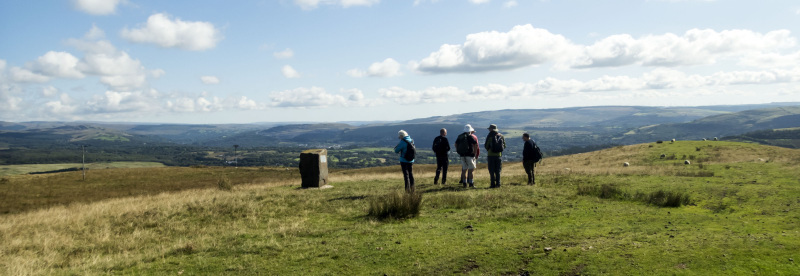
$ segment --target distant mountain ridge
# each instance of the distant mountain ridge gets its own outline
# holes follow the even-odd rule
[[[697,139],[728,136],[766,129],[800,127],[800,103],[772,103],[749,105],[682,107],[610,106],[579,107],[547,109],[509,110],[486,111],[416,119],[391,123],[354,125],[342,123],[264,124],[151,124],[79,122],[0,122],[0,145],[11,146],[22,143],[66,143],[78,141],[97,141],[127,143],[133,141],[143,143],[170,143],[188,145],[229,147],[234,144],[253,147],[268,146],[307,147],[351,146],[358,147],[383,147],[392,146],[397,142],[396,133],[401,129],[408,131],[421,147],[438,135],[440,128],[448,128],[451,138],[461,132],[464,124],[469,123],[477,130],[477,135],[482,138],[489,132],[485,129],[490,124],[496,124],[507,137],[518,137],[524,132],[530,132],[537,142],[547,146],[547,150],[560,150],[572,147],[638,143],[658,140],[679,139]]]

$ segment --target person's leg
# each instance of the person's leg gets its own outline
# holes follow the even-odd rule
[[[523,166],[526,173],[528,177],[528,185],[532,185],[533,183],[533,162],[530,160],[525,160],[527,161],[523,161]]]
[[[405,187],[406,192],[409,192],[410,186],[409,172],[409,168],[408,164],[411,164],[409,163],[401,162],[401,167],[404,179]]]
[[[490,179],[490,188],[494,188],[495,186],[495,178],[493,164],[494,166],[494,160],[492,156],[488,156],[487,159],[487,168],[489,173]]]
[[[438,155],[436,158],[437,161],[437,165],[435,173],[434,181],[434,185],[437,185],[439,179],[440,173],[442,169],[440,158]]]
[[[474,188],[474,186],[473,173],[474,169],[468,169],[467,176],[467,182],[469,186]]]
[[[467,187],[467,173],[469,166],[467,162],[467,157],[460,157],[461,163],[462,163],[462,167],[460,183],[462,183],[465,188]]]
[[[496,163],[495,174],[496,172],[496,186],[494,186],[499,188],[501,185],[501,177],[502,165],[502,161],[501,157],[498,157]]]
[[[410,191],[411,193],[415,192],[415,182],[413,174],[413,163],[407,163],[408,165],[408,171],[410,187]]]
[[[449,165],[449,158],[445,156],[445,157],[442,158],[442,164],[440,165],[442,169],[442,175],[441,182],[443,185],[446,184],[447,180],[447,173]]]

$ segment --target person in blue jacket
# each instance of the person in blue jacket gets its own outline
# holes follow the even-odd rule
[[[415,191],[414,183],[413,168],[414,158],[416,150],[414,145],[413,140],[406,131],[400,130],[398,133],[398,137],[400,141],[394,149],[394,153],[400,153],[399,160],[404,178],[405,184],[405,191],[411,193]]]

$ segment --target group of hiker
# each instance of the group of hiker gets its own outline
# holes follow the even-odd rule
[[[462,133],[457,136],[454,146],[458,154],[462,169],[459,183],[465,188],[474,188],[474,171],[477,166],[477,160],[480,155],[480,149],[475,131],[471,124],[466,124]],[[502,154],[506,146],[505,137],[499,133],[497,125],[492,124],[487,128],[489,132],[484,143],[484,148],[487,152],[487,164],[490,177],[490,188],[501,188]],[[399,142],[393,151],[400,154],[399,160],[405,183],[405,190],[412,193],[415,189],[415,182],[413,174],[413,165],[416,154],[416,148],[413,140],[405,130],[400,130],[398,134]],[[439,135],[433,140],[432,149],[436,156],[436,171],[433,184],[438,186],[441,175],[441,184],[446,186],[449,163],[450,142],[447,137],[447,130],[442,128]],[[528,185],[535,185],[534,169],[535,165],[542,157],[540,150],[528,133],[524,133],[521,138],[524,142],[523,149],[523,167],[528,177]]]

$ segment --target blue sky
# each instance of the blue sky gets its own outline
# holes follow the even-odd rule
[[[554,108],[576,106],[615,105],[686,106],[800,101],[800,3],[793,1],[657,0],[600,1],[422,0],[395,1],[375,0],[180,1],[90,0],[38,1],[7,0],[0,3],[0,121],[100,121],[190,123],[249,123],[256,122],[401,120],[488,110]]]

